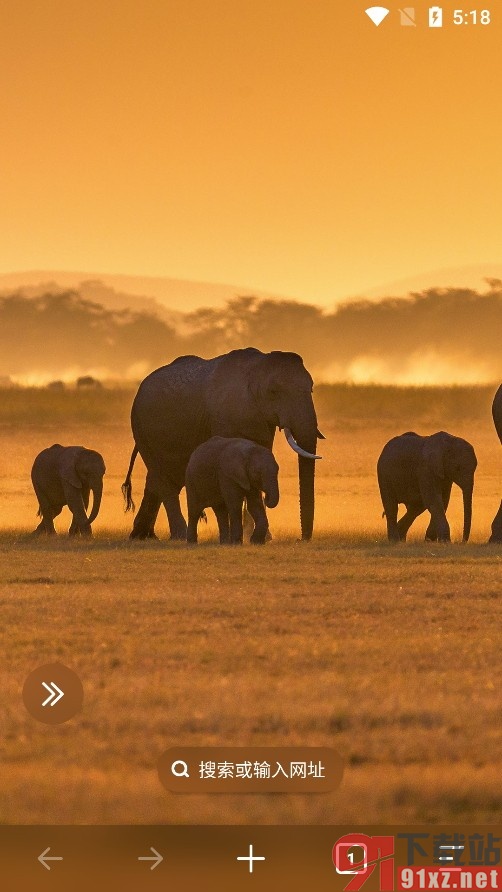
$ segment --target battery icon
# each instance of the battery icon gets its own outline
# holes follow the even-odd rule
[[[442,7],[434,6],[429,9],[428,19],[429,23],[429,27],[434,28],[439,28],[443,26],[443,12]]]

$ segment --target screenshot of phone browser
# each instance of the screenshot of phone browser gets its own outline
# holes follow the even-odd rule
[[[501,673],[502,431],[501,65],[502,13],[496,3],[368,6],[349,0],[4,0],[0,18],[0,888],[6,892],[53,890],[276,891],[502,889]]]

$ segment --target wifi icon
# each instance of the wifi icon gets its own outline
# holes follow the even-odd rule
[[[375,6],[365,10],[365,12],[375,25],[379,26],[389,13],[390,11],[389,9],[379,6]]]

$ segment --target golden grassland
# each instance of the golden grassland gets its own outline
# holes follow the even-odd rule
[[[197,548],[167,543],[165,516],[159,520],[160,542],[129,543],[130,516],[123,514],[120,490],[132,447],[128,419],[132,393],[120,391],[57,394],[40,391],[0,391],[0,547],[1,721],[0,822],[52,823],[291,823],[499,821],[502,809],[502,761],[500,652],[502,547],[485,545],[500,498],[502,454],[489,415],[494,388],[405,389],[339,387],[320,387],[316,397],[320,427],[327,436],[318,465],[316,535],[311,543],[298,542],[296,461],[290,450],[277,440],[282,502],[269,514],[274,539],[264,547],[219,548],[212,517]],[[460,545],[462,497],[454,492],[450,514],[454,544],[443,546],[422,542],[426,517],[417,520],[407,545],[388,546],[375,475],[375,461],[386,439],[411,428],[427,434],[442,428],[469,438],[478,456],[472,543]],[[339,750],[347,767],[337,793],[306,796],[185,796],[166,793],[158,781],[155,762],[167,746],[215,744],[229,745],[329,745]],[[99,448],[107,463],[104,500],[93,541],[29,538],[37,509],[28,474],[36,452],[55,441]],[[61,660],[78,672],[85,686],[83,713],[63,726],[41,726],[26,713],[20,695],[25,676],[39,664]],[[143,469],[138,461],[134,479],[134,494],[141,496]],[[69,517],[61,515],[59,530],[67,529]]]

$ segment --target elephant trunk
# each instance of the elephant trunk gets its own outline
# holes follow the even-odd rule
[[[299,456],[298,461],[299,469],[300,509],[301,535],[303,540],[308,541],[311,539],[313,531],[314,513],[314,490],[315,462],[309,459]]]
[[[283,416],[284,420],[281,419],[280,425],[283,429],[289,444],[298,454],[301,534],[302,540],[310,540],[312,536],[314,517],[314,484],[316,459],[321,458],[315,454],[318,435],[317,419],[311,395],[309,393],[307,402],[290,407],[290,411]]]
[[[90,526],[97,517],[99,512],[102,498],[103,486],[102,479],[100,481],[94,484],[91,489],[93,496],[93,504],[91,514],[89,515],[88,522]]]
[[[462,487],[464,508],[463,542],[467,542],[469,539],[471,529],[472,515],[472,504],[473,482]]]
[[[274,477],[276,478],[265,482],[266,483],[264,491],[265,495],[264,501],[266,507],[271,509],[276,507],[279,501],[279,489],[278,485],[277,476]]]

